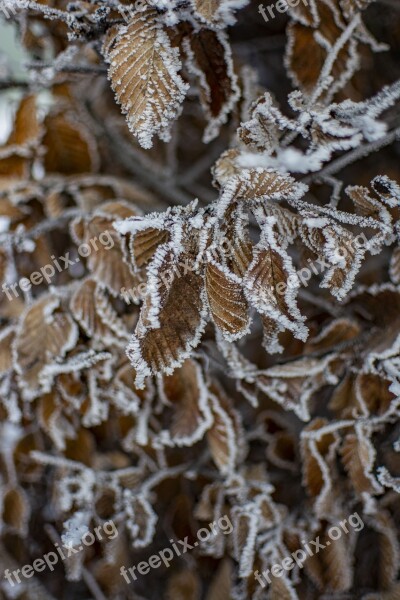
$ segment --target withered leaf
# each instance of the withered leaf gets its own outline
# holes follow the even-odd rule
[[[169,138],[169,130],[171,123],[180,112],[180,108],[188,87],[179,74],[181,67],[178,48],[173,48],[161,22],[157,21],[157,12],[153,9],[135,12],[130,23],[126,26],[113,28],[109,33],[102,50],[106,60],[110,65],[108,75],[117,100],[126,116],[129,128],[144,148],[151,148],[154,134],[158,135],[166,142]]]
[[[286,57],[290,75],[295,85],[308,93],[313,89],[317,82],[325,61],[328,55],[328,50],[342,34],[345,28],[345,24],[338,13],[335,3],[322,0],[316,3],[319,17],[317,23],[314,16],[312,26],[304,25],[300,23],[290,23],[288,30],[288,41]],[[356,64],[354,59],[356,50],[356,42],[351,37],[339,51],[331,69],[331,73],[334,79],[333,89],[338,91],[350,78],[354,72]]]
[[[215,18],[218,10],[222,4],[221,0],[192,0],[196,11],[202,17],[207,21],[212,22]]]
[[[46,149],[46,153],[44,157],[44,163],[47,171],[67,174],[80,173],[88,173],[97,170],[99,161],[96,144],[92,135],[85,125],[76,121],[67,113],[49,114],[45,120],[45,134],[43,138],[43,144]]]
[[[91,250],[86,260],[92,276],[100,286],[106,287],[112,295],[119,296],[123,290],[136,289],[140,281],[137,277],[133,275],[123,255],[121,237],[113,226],[113,222],[122,216],[126,217],[136,214],[135,206],[117,202],[112,202],[101,206],[94,215],[86,219],[76,218],[71,224],[71,232],[77,244],[86,243]]]
[[[237,79],[233,69],[230,47],[225,34],[220,31],[216,32],[210,29],[203,28],[189,37],[189,44],[191,57],[194,72],[199,76],[199,82],[202,105],[209,123],[204,135],[204,141],[208,142],[217,136],[221,124],[225,123],[230,112],[234,107],[240,95]]]
[[[111,344],[118,337],[124,337],[126,334],[124,325],[122,321],[118,316],[105,293],[97,284],[93,279],[87,278],[79,287],[72,296],[70,306],[72,314],[87,334],[93,339],[107,341]]]
[[[208,394],[205,382],[200,367],[195,361],[187,359],[180,368],[176,369],[172,375],[162,377],[161,384],[161,391],[166,400],[170,404],[173,411],[173,415],[167,436],[163,436],[164,443],[171,443],[180,446],[191,445],[203,437],[206,430],[212,423],[211,414],[208,404]]]
[[[353,568],[349,544],[344,535],[332,542],[327,535],[321,535],[321,542],[325,547],[319,553],[307,558],[304,564],[304,567],[309,577],[320,590],[328,589],[333,592],[343,592],[347,591],[351,588],[353,580]]]
[[[239,420],[239,416],[232,407],[227,397],[217,388],[213,387],[210,394],[210,405],[214,421],[212,426],[207,432],[207,440],[213,460],[222,473],[228,473],[233,469],[243,443],[242,438],[241,424]]]
[[[127,348],[127,354],[136,370],[136,387],[142,387],[145,377],[157,373],[172,374],[173,370],[183,364],[184,360],[190,355],[191,350],[197,346],[205,326],[205,302],[202,276],[192,268],[184,274],[175,269],[176,264],[170,250],[163,257],[158,264],[159,272],[153,285],[148,286],[149,290],[142,308],[136,332]]]
[[[166,592],[166,600],[200,600],[201,588],[201,581],[197,573],[192,570],[186,569],[173,574],[168,580]]]
[[[23,489],[19,487],[15,487],[7,490],[4,496],[3,501],[2,520],[3,518],[5,524],[16,530],[22,535],[26,535],[26,530],[31,511],[29,501],[27,496]]]
[[[232,597],[232,583],[233,573],[232,562],[228,559],[223,559],[212,579],[207,593],[206,600],[226,600]]]
[[[344,466],[349,475],[352,484],[357,493],[361,496],[363,492],[379,492],[379,487],[374,480],[371,471],[374,463],[375,453],[370,441],[365,437],[353,434],[348,434],[345,439],[341,448],[341,453]]]
[[[146,230],[139,232],[133,236],[129,243],[131,250],[131,256],[133,257],[135,266],[139,269],[146,265],[153,257],[158,247],[169,240],[169,236],[168,231],[156,229],[146,229]]]
[[[227,339],[232,341],[241,337],[249,330],[250,320],[248,314],[248,307],[241,280],[235,275],[222,266],[213,261],[208,261],[206,268],[206,292],[212,318],[215,324],[222,332]]]
[[[48,295],[39,299],[26,311],[21,320],[13,346],[16,368],[19,375],[19,384],[24,395],[29,399],[37,397],[43,391],[43,385],[40,380],[40,376],[43,369],[65,355],[66,352],[75,346],[78,334],[77,327],[70,316],[59,310],[60,301],[56,296]]]

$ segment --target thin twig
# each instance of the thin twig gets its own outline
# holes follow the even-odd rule
[[[57,72],[75,73],[82,74],[86,74],[90,73],[95,74],[105,74],[107,71],[106,67],[102,66],[86,65],[65,65],[63,66],[57,67]],[[29,69],[38,69],[36,70],[52,68],[55,66],[51,63],[46,63],[38,61],[34,62],[29,62],[24,64],[25,67]]]
[[[19,81],[13,80],[9,79],[11,80],[0,80],[0,90],[3,90],[13,88],[21,88],[25,89],[29,87],[29,83],[25,81]]]

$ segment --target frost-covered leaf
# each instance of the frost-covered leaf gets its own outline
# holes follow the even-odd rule
[[[375,493],[380,491],[380,489],[371,473],[374,464],[375,456],[375,452],[370,440],[366,436],[362,436],[358,431],[358,435],[352,434],[348,434],[345,439],[341,449],[342,459],[346,470],[349,474],[352,484],[357,493],[361,495],[364,492]]]
[[[176,265],[171,252],[160,248],[159,253],[155,256],[153,265],[154,277],[149,283],[148,290],[141,312],[139,322],[136,331],[127,348],[127,353],[136,371],[136,385],[140,388],[143,384],[144,378],[152,374],[161,373],[170,374],[188,358],[191,352],[198,344],[205,325],[205,302],[202,276],[190,264],[193,260],[188,256],[189,272],[184,274],[175,269]]]
[[[158,19],[156,10],[151,9],[135,12],[130,23],[126,26],[118,27],[110,31],[103,47],[103,51],[106,61],[110,64],[108,75],[117,99],[126,115],[128,126],[144,148],[151,148],[154,135],[158,135],[165,141],[169,140],[171,123],[179,114],[188,87],[179,74],[181,67],[178,48],[172,47],[167,33]]]
[[[297,182],[288,175],[284,175],[272,170],[268,170],[261,168],[247,168],[243,165],[239,175],[236,175],[228,179],[224,186],[222,195],[219,202],[218,213],[222,217],[225,211],[233,201],[248,200],[256,201],[267,200],[284,200],[290,198],[296,199],[301,197],[307,189],[305,185]]]
[[[324,548],[317,554],[308,558],[305,562],[304,567],[308,575],[319,590],[329,590],[333,593],[347,592],[352,586],[353,580],[353,567],[351,557],[349,542],[344,535],[335,541],[331,541],[328,536],[323,534],[320,538]]]
[[[158,436],[162,442],[169,445],[188,446],[203,438],[205,432],[210,426],[212,422],[211,412],[208,403],[208,391],[199,364],[188,358],[180,368],[176,369],[173,374],[168,376],[164,375],[160,380],[160,392],[164,402],[171,407],[173,414],[169,430],[163,432]]]
[[[306,488],[311,497],[315,498],[317,514],[329,514],[329,509],[334,501],[332,473],[336,452],[336,448],[339,440],[336,432],[327,432],[316,437],[314,432],[318,433],[318,430],[327,425],[327,421],[322,418],[315,418],[311,424],[306,427],[303,436],[301,449],[303,458],[303,481]]]
[[[240,92],[237,81],[237,77],[234,72],[230,47],[226,35],[221,31],[216,32],[210,29],[201,29],[189,36],[189,41],[185,46],[190,58],[190,68],[193,73],[198,76],[202,105],[208,122],[204,135],[204,141],[209,142],[217,136],[221,125],[225,123],[229,114],[235,106],[240,96]]]
[[[210,405],[214,421],[207,433],[207,440],[213,460],[223,474],[229,473],[234,467],[243,445],[241,425],[239,416],[231,406],[228,398],[222,395],[219,389],[212,389],[210,395]]]
[[[333,77],[334,82],[331,88],[331,94],[342,88],[353,75],[358,65],[357,43],[352,34],[345,36],[346,24],[335,3],[328,0],[321,0],[311,5],[311,9],[317,7],[318,15],[317,23],[315,14],[309,13],[313,21],[309,26],[299,22],[290,24],[288,28],[288,41],[286,59],[290,75],[295,85],[308,93],[312,91],[318,81],[325,62],[329,60],[331,66],[330,73]]]
[[[273,229],[276,220],[272,217],[267,220],[264,227],[262,239],[256,247],[253,254],[253,259],[244,280],[245,291],[248,301],[264,316],[277,322],[281,328],[289,328],[300,339],[305,339],[307,331],[302,322],[303,320],[296,305],[295,299],[299,285],[299,281],[289,256],[283,249],[278,246]]]
[[[94,339],[111,342],[118,336],[126,339],[127,333],[123,323],[116,313],[104,291],[98,287],[94,280],[87,278],[80,286],[73,295],[71,299],[71,311],[74,317],[89,336]]]
[[[132,547],[137,548],[146,547],[152,539],[155,533],[155,527],[158,519],[148,499],[142,495],[134,495],[131,490],[125,489],[123,495],[123,504],[126,515],[126,526],[129,532],[132,542]]]
[[[249,331],[250,320],[248,314],[248,307],[240,278],[225,268],[214,261],[210,260],[207,264],[206,269],[206,290],[208,303],[210,307],[211,315],[214,322],[228,340],[232,341],[241,337]]]
[[[77,327],[70,316],[59,310],[60,300],[53,295],[43,297],[33,304],[25,313],[18,328],[13,346],[13,351],[15,358],[15,367],[19,377],[19,384],[24,395],[28,399],[33,399],[44,391],[40,376],[46,366],[51,364],[64,356],[66,352],[75,346],[78,332]]]
[[[135,290],[140,280],[133,275],[123,255],[121,237],[113,226],[114,221],[122,217],[127,217],[137,214],[136,206],[118,202],[111,202],[103,205],[91,216],[84,219],[78,218],[71,223],[71,232],[78,246],[83,243],[89,247],[87,253],[87,264],[93,278],[99,286],[106,287],[113,296],[118,296],[125,290]]]

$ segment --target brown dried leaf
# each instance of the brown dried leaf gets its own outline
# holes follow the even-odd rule
[[[58,114],[51,114],[47,116],[44,123],[45,129],[45,134],[42,142],[47,151],[44,157],[44,165],[47,172],[57,172],[66,174],[83,173],[88,173],[97,170],[99,160],[96,145],[92,135],[85,125],[73,120],[72,116],[60,113]]]
[[[291,177],[272,170],[259,169],[242,169],[243,175],[238,176],[234,191],[235,198],[247,200],[270,199],[283,199],[300,194],[303,190],[302,186]]]
[[[364,437],[360,437],[354,434],[348,434],[345,439],[341,448],[342,461],[346,470],[349,475],[352,484],[356,492],[361,496],[364,491],[370,493],[379,492],[379,488],[371,475],[371,470],[374,463],[375,453],[369,440]]]
[[[188,569],[186,569],[174,574],[168,580],[166,592],[166,600],[200,600],[201,590],[201,580],[196,572]]]
[[[346,318],[339,318],[332,321],[319,332],[317,336],[310,338],[307,342],[305,348],[309,351],[314,352],[327,350],[354,338],[360,333],[360,326],[355,322]]]
[[[279,578],[273,576],[271,583],[270,600],[298,600],[298,596],[290,580],[285,577]]]
[[[351,551],[349,544],[344,535],[332,542],[327,535],[320,535],[321,542],[325,547],[319,553],[307,558],[304,564],[304,568],[308,575],[319,589],[324,591],[328,590],[336,593],[348,591],[351,587],[353,582],[353,571]]]
[[[230,272],[214,261],[208,261],[206,268],[206,291],[212,318],[215,324],[222,332],[225,338],[230,341],[236,340],[249,331],[250,321],[248,314],[248,307],[241,282],[239,277]]]
[[[82,241],[90,246],[91,251],[86,260],[89,270],[99,286],[107,288],[112,295],[119,296],[123,290],[136,290],[140,280],[132,274],[128,265],[125,261],[121,245],[121,238],[113,226],[113,222],[119,218],[137,215],[134,205],[127,205],[123,203],[113,202],[102,206],[96,214],[87,220],[77,219],[71,223],[71,235],[79,245]]]
[[[319,17],[317,23],[313,22],[312,27],[298,23],[291,23],[288,28],[288,43],[286,57],[290,75],[295,86],[300,88],[308,93],[312,90],[317,82],[325,61],[328,55],[327,45],[332,46],[344,31],[345,25],[334,4],[324,0],[320,0],[317,4]],[[333,64],[331,72],[335,82],[335,88],[339,89],[350,79],[356,65],[354,58],[355,50],[355,42],[351,38],[339,52]]]
[[[24,395],[28,398],[33,398],[41,394],[43,390],[49,383],[41,383],[40,376],[44,368],[64,356],[66,352],[75,346],[78,334],[77,327],[70,316],[58,310],[60,301],[57,297],[50,295],[42,297],[27,309],[21,320],[13,346],[13,350],[15,358],[15,367],[18,374],[19,384]]]
[[[217,12],[221,5],[221,0],[193,0],[194,7],[198,14],[202,17],[207,21],[210,22],[214,21],[216,16]]]
[[[237,78],[233,70],[230,47],[226,35],[221,31],[215,31],[203,28],[189,36],[190,53],[194,66],[193,70],[199,77],[200,96],[203,108],[209,123],[204,136],[204,141],[208,142],[217,136],[220,125],[226,122],[229,113],[234,107],[240,95],[240,91],[237,84]]]
[[[132,240],[128,242],[131,249],[131,256],[133,257],[135,266],[140,269],[151,261],[158,247],[169,240],[169,234],[166,230],[152,229],[147,229],[137,233]]]
[[[157,373],[173,374],[174,369],[182,365],[185,359],[189,357],[192,349],[197,346],[205,326],[205,303],[202,276],[192,268],[183,275],[175,270],[176,265],[173,252],[168,251],[158,264],[160,277],[155,285],[158,286],[157,294],[154,298],[150,292],[146,297],[141,312],[135,334],[127,348],[127,353],[137,373],[136,382],[137,387],[142,387],[146,376]],[[154,316],[156,310],[157,327],[155,325]],[[192,260],[188,257],[189,264],[193,267]]]
[[[37,118],[36,105],[36,99],[34,95],[29,95],[22,99],[16,114],[13,128],[6,145],[22,145],[38,141],[41,131]]]
[[[232,587],[233,573],[232,562],[228,559],[223,559],[211,581],[205,600],[231,600],[232,596]]]
[[[303,438],[301,449],[303,458],[303,482],[306,487],[309,494],[314,497],[318,497],[325,488],[331,484],[331,479],[329,473],[328,463],[332,460],[332,452],[335,448],[338,436],[334,433],[326,433],[317,440],[310,438]],[[327,420],[319,417],[313,420],[304,430],[308,432],[316,432],[321,428],[327,425]]]
[[[144,148],[151,148],[153,135],[157,134],[166,142],[169,138],[170,123],[178,116],[188,86],[179,75],[181,67],[178,48],[173,48],[161,22],[157,21],[157,13],[153,8],[140,12],[136,12],[128,25],[111,29],[103,47],[103,51],[106,61],[110,64],[108,75],[117,100],[126,116],[129,128]]]
[[[0,373],[4,373],[12,368],[12,354],[11,350],[13,341],[15,336],[15,330],[12,328],[3,328],[0,333]]]
[[[211,409],[214,421],[207,433],[207,440],[213,460],[222,473],[229,473],[234,467],[243,443],[242,437],[241,424],[238,413],[232,407],[230,402],[226,396],[222,394],[220,389],[213,386],[211,390],[210,399]]]
[[[180,368],[176,369],[172,375],[162,377],[162,392],[165,397],[167,402],[171,404],[173,409],[173,415],[171,424],[169,428],[170,436],[173,443],[179,446],[191,445],[203,437],[205,431],[211,423],[211,414],[207,404],[208,397],[207,390],[200,367],[195,361],[187,359]]]
[[[267,248],[261,248],[259,247],[255,249],[252,262],[244,279],[244,283],[248,299],[262,314],[268,314],[271,310],[278,311],[285,316],[290,317],[290,313],[286,300],[285,292],[289,275],[282,255],[276,250],[271,247]]]
[[[82,282],[71,298],[70,306],[72,314],[88,336],[104,343],[113,343],[118,337],[123,338],[126,334],[124,325],[112,306],[107,296],[104,292],[93,279],[88,278]]]
[[[19,532],[21,535],[25,536],[28,522],[30,515],[30,506],[28,498],[26,494],[22,488],[18,487],[6,490],[3,500],[3,505],[2,518],[5,524]]]

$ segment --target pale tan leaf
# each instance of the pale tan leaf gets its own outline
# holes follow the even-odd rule
[[[221,0],[193,0],[194,7],[198,14],[202,17],[207,21],[210,22],[214,21],[218,11],[222,3]]]
[[[167,34],[154,9],[148,9],[144,11],[137,11],[128,25],[111,30],[102,49],[106,60],[110,64],[108,75],[117,100],[121,105],[130,129],[144,148],[152,147],[152,139],[155,134],[168,141],[170,124],[180,112],[180,108],[188,87],[179,74],[181,67],[178,49],[172,47]]]

